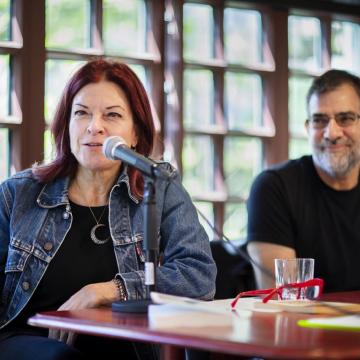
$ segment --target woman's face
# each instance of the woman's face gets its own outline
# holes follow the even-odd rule
[[[80,165],[85,170],[96,171],[105,171],[109,170],[118,171],[120,165],[119,161],[110,160],[105,157],[102,152],[102,146],[106,138],[110,136],[119,136],[123,138],[129,146],[136,146],[137,142],[137,137],[131,109],[126,96],[123,90],[113,82],[103,80],[97,83],[91,83],[83,87],[75,96],[72,103],[71,116],[69,126],[69,133],[71,150]]]

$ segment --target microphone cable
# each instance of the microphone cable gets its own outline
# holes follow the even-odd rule
[[[215,227],[199,209],[195,207],[197,211],[199,214],[211,229],[215,232],[219,239],[221,241],[226,244],[230,245],[230,246],[236,253],[238,255],[241,257],[250,264],[253,265],[260,270],[263,274],[272,279],[274,279],[274,274],[270,271],[261,265],[256,261],[249,256],[246,251],[245,251],[239,246],[235,245],[233,241],[229,239],[226,235]]]

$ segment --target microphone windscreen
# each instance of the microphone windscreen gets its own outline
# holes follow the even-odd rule
[[[111,136],[107,138],[103,144],[102,150],[104,155],[109,159],[111,159],[115,160],[114,155],[114,149],[118,146],[127,146],[127,145],[124,139],[118,136]]]

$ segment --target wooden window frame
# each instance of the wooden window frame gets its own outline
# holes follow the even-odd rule
[[[316,2],[285,0],[275,6],[269,5],[266,0],[242,1],[232,1],[235,6],[261,11],[263,21],[265,66],[249,67],[248,68],[224,62],[223,24],[224,8],[232,2],[222,0],[190,1],[213,6],[214,12],[215,60],[205,63],[185,62],[183,58],[183,24],[182,11],[185,0],[145,0],[148,12],[147,20],[150,25],[147,34],[148,52],[134,56],[120,56],[116,58],[122,61],[143,65],[147,69],[153,106],[160,125],[158,132],[163,142],[159,142],[156,151],[160,155],[165,149],[165,160],[170,159],[183,174],[182,157],[183,141],[185,134],[208,135],[213,138],[215,147],[214,172],[217,191],[206,197],[196,199],[213,204],[215,224],[219,231],[223,230],[226,203],[240,203],[247,200],[239,197],[229,197],[225,190],[223,163],[224,139],[228,136],[242,137],[253,136],[262,140],[264,167],[287,160],[290,136],[288,121],[288,82],[291,75],[302,74],[301,70],[288,69],[288,15],[293,14],[306,14],[320,18],[322,28],[323,56],[323,71],[329,66],[331,50],[331,20],[349,20],[360,24],[360,16],[355,16],[358,7],[335,0],[319,6]],[[45,49],[45,0],[12,0],[11,27],[12,37],[10,41],[0,42],[0,54],[10,54],[11,92],[11,115],[0,119],[0,127],[10,128],[11,166],[12,172],[22,170],[43,159],[45,122],[44,115],[45,81],[45,64],[47,59],[78,60],[87,60],[97,55],[105,55],[102,43],[102,10],[103,0],[91,0],[91,48],[82,50]],[[225,126],[223,97],[224,87],[224,74],[227,69],[251,71],[262,77],[264,104],[263,114],[264,122],[268,125],[264,130],[244,131],[228,131]],[[183,71],[188,67],[209,69],[213,72],[215,85],[215,124],[186,132],[183,126]],[[306,75],[319,75],[320,72]]]

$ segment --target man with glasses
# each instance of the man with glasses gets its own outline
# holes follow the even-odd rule
[[[274,258],[310,257],[315,259],[315,276],[324,279],[326,292],[335,291],[360,290],[360,185],[359,181],[360,159],[360,78],[344,71],[330,70],[314,80],[307,95],[307,106],[308,118],[305,125],[312,151],[312,155],[289,161],[271,168],[260,174],[253,184],[248,202],[248,250],[251,257],[265,268],[274,272]],[[263,288],[273,287],[275,281],[258,268],[254,267],[258,287]]]

